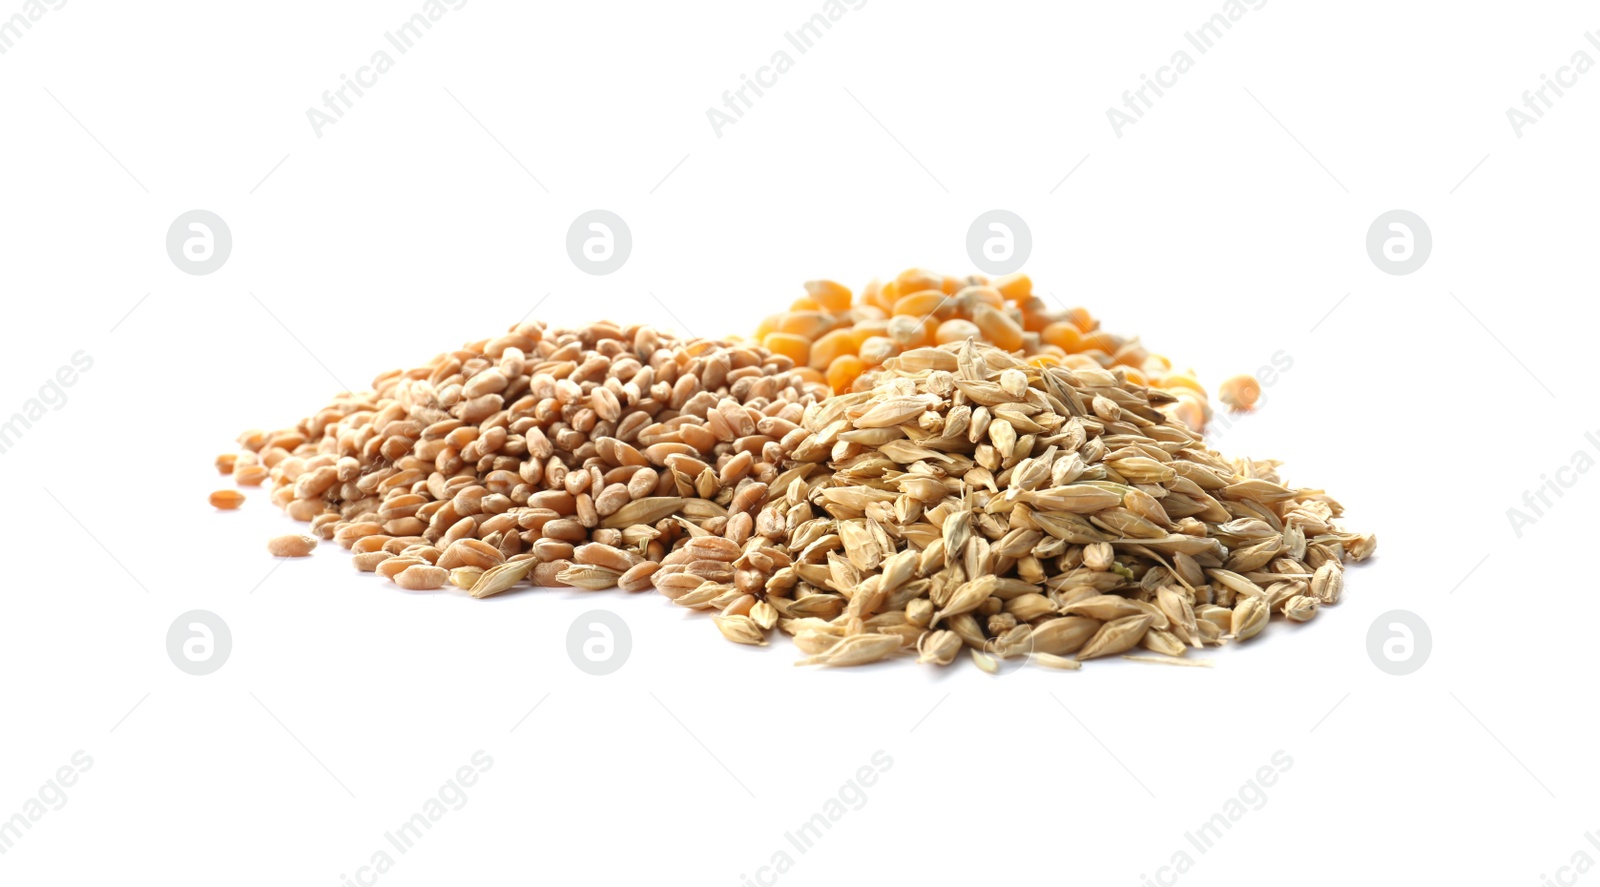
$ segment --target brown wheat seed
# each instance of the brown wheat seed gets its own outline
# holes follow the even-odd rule
[[[277,557],[300,557],[309,556],[317,545],[317,539],[313,536],[290,534],[272,538],[268,543],[268,552]]]

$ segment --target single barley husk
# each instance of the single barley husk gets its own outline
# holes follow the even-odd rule
[[[825,653],[797,661],[796,665],[820,664],[832,667],[843,667],[859,665],[880,661],[898,650],[902,642],[898,636],[883,634],[861,634],[845,638]]]
[[[528,576],[535,562],[530,560],[508,562],[486,570],[469,589],[470,595],[475,598],[482,598],[501,593],[514,587]]]
[[[1082,665],[1080,660],[1052,654],[1035,652],[1031,657],[1032,662],[1045,667],[1060,670],[1080,670]]]
[[[1161,655],[1144,655],[1124,654],[1121,658],[1131,661],[1178,666],[1210,668],[1214,666],[1213,660]]]
[[[1104,624],[1077,655],[1078,660],[1085,660],[1098,657],[1123,653],[1137,645],[1149,628],[1153,618],[1147,614],[1122,617]]]
[[[713,622],[725,638],[736,643],[763,646],[767,644],[765,632],[755,620],[745,615],[719,615],[713,617]]]
[[[1240,599],[1233,609],[1231,620],[1231,630],[1235,639],[1241,641],[1254,637],[1264,629],[1272,612],[1264,596],[1254,596]]]

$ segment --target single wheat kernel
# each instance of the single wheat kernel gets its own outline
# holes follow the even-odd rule
[[[317,545],[318,540],[311,536],[290,534],[276,537],[270,539],[267,546],[270,554],[277,557],[300,557],[309,556]]]

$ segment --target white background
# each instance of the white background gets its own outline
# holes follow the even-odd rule
[[[850,11],[803,57],[783,39],[821,3],[513,4],[475,0],[449,12],[319,139],[305,116],[422,4],[70,3],[48,12],[0,58],[0,270],[6,310],[0,416],[9,416],[80,349],[94,365],[0,461],[9,552],[0,615],[0,818],[16,813],[81,748],[95,764],[0,860],[4,884],[99,883],[154,872],[163,883],[342,884],[480,748],[494,766],[378,883],[745,883],[781,849],[794,857],[782,885],[896,882],[1171,884],[1542,882],[1582,850],[1598,858],[1589,681],[1596,602],[1590,524],[1600,481],[1584,476],[1519,539],[1505,514],[1600,430],[1592,397],[1597,73],[1589,73],[1518,139],[1505,112],[1587,43],[1600,18],[1577,2],[1484,13],[1434,3],[1269,4],[1251,10],[1203,57],[1182,38],[1222,4],[869,3]],[[238,514],[211,511],[212,460],[243,428],[288,426],[343,387],[500,331],[532,310],[553,323],[642,320],[715,335],[746,331],[817,276],[858,284],[915,265],[966,274],[965,230],[978,212],[1000,207],[1032,226],[1036,286],[1216,381],[1285,352],[1295,361],[1259,411],[1216,438],[1223,451],[1284,459],[1291,482],[1330,490],[1381,543],[1377,560],[1350,572],[1345,602],[1302,627],[1279,626],[1203,671],[1119,662],[990,678],[967,666],[936,674],[907,663],[834,674],[795,668],[787,639],[757,651],[722,642],[708,619],[648,594],[536,591],[476,602],[458,592],[406,593],[352,570],[336,546],[277,566],[261,543],[290,526],[258,493]],[[636,246],[617,274],[589,277],[566,258],[565,230],[577,213],[599,206],[626,218]],[[166,657],[167,626],[194,607],[217,612],[232,626],[233,655],[215,675],[184,675]],[[172,219],[195,207],[219,213],[235,239],[228,263],[208,277],[181,273],[163,249]],[[1431,259],[1408,277],[1378,271],[1363,244],[1374,217],[1396,207],[1417,212],[1433,230]],[[567,627],[594,608],[613,610],[632,627],[631,659],[608,678],[579,673],[566,654]],[[1390,677],[1369,660],[1365,636],[1379,614],[1398,607],[1432,627],[1432,656],[1415,675]],[[1294,764],[1208,854],[1184,841],[1281,749]],[[784,841],[881,749],[894,764],[807,854]],[[705,112],[782,48],[795,67],[719,139]],[[1118,139],[1105,113],[1181,48],[1195,67]],[[1192,871],[1159,871],[1179,849],[1195,857]]]

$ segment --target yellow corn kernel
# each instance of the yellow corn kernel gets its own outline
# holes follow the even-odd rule
[[[1165,408],[1168,414],[1195,431],[1202,431],[1206,423],[1205,408],[1193,398],[1188,396],[1179,396],[1177,402]]]
[[[887,336],[888,324],[888,319],[859,320],[854,326],[849,329],[855,348],[859,350],[868,339]]]
[[[850,329],[838,329],[825,334],[812,343],[809,354],[808,365],[820,371],[827,371],[835,359],[843,355],[855,353],[857,345]]]
[[[1124,343],[1123,337],[1103,330],[1095,330],[1085,334],[1084,339],[1086,348],[1102,350],[1108,355],[1114,354]]]
[[[1028,358],[1028,364],[1039,367],[1046,367],[1059,366],[1062,360],[1057,355],[1045,352],[1041,352]]]
[[[919,268],[908,269],[897,276],[894,282],[897,294],[908,294],[927,289],[936,289],[941,291],[943,277]]]
[[[1160,378],[1159,387],[1166,389],[1182,388],[1205,396],[1205,390],[1191,374],[1181,373],[1169,373]]]
[[[828,280],[814,280],[806,282],[804,286],[811,299],[826,310],[837,312],[849,310],[852,300],[852,294],[850,289],[836,282]]]
[[[885,287],[880,281],[872,279],[863,288],[860,299],[860,304],[877,308],[888,314],[892,309],[893,299],[885,295],[884,291]]]
[[[943,322],[938,328],[935,336],[937,344],[947,344],[953,342],[962,342],[970,338],[982,338],[982,332],[976,324],[966,319],[956,318]]]
[[[832,362],[827,369],[826,376],[827,382],[833,389],[835,393],[845,393],[866,368],[866,364],[860,358],[853,355],[841,355]]]
[[[893,307],[893,316],[910,316],[921,318],[935,314],[943,319],[952,316],[955,312],[955,304],[940,290],[924,290],[898,298]]]
[[[998,290],[986,285],[975,285],[963,288],[954,296],[958,309],[958,314],[971,319],[978,304],[986,304],[999,309],[1006,303]]]
[[[809,297],[801,297],[794,300],[789,307],[789,311],[794,312],[802,311],[813,312],[821,310],[821,305]]]
[[[763,318],[756,328],[754,335],[755,340],[759,342],[769,333],[777,330],[781,315],[774,314]]]
[[[1253,409],[1260,397],[1261,389],[1259,381],[1253,375],[1241,374],[1226,379],[1219,385],[1218,392],[1219,399],[1225,404],[1237,410],[1245,411]]]
[[[1126,378],[1129,383],[1134,385],[1145,386],[1149,384],[1148,379],[1142,371],[1133,367],[1124,367],[1124,373]]]
[[[1135,339],[1131,339],[1116,350],[1113,355],[1116,363],[1130,367],[1141,367],[1149,355],[1147,350]]]
[[[1052,322],[1052,318],[1043,300],[1034,295],[1018,303],[1023,315],[1023,326],[1026,331],[1035,332],[1041,332]]]
[[[1072,323],[1063,321],[1049,324],[1040,334],[1045,342],[1061,349],[1067,353],[1075,353],[1082,350],[1084,345],[1081,331]]]
[[[965,281],[959,278],[948,276],[943,276],[940,282],[939,286],[942,292],[947,295],[951,295],[959,291],[965,285]]]
[[[779,319],[778,331],[798,335],[810,341],[814,341],[833,327],[833,321],[830,316],[819,311],[808,310],[788,312]]]
[[[985,303],[979,303],[974,309],[973,321],[986,339],[1004,351],[1015,351],[1023,346],[1023,331],[1019,325],[1003,312]]]
[[[1031,279],[1027,274],[1017,273],[995,279],[991,284],[996,289],[1008,300],[1019,302],[1032,295],[1032,284]]]
[[[1082,332],[1087,333],[1095,329],[1098,325],[1088,310],[1082,307],[1069,308],[1066,314],[1066,320],[1074,324]]]
[[[819,385],[826,385],[827,382],[825,374],[807,366],[799,366],[794,371],[802,380],[808,383]]]
[[[789,357],[799,367],[805,367],[808,363],[810,340],[802,336],[792,333],[779,331],[770,333],[763,338],[762,343],[766,348],[776,354],[780,354]]]

